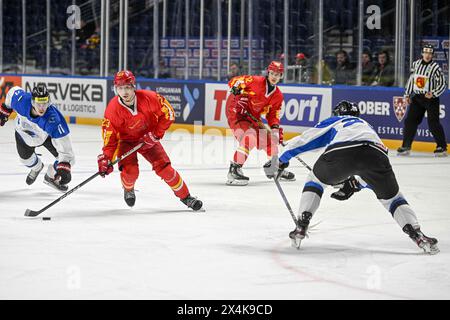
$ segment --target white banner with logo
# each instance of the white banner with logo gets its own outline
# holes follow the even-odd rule
[[[281,124],[286,132],[301,132],[313,126],[319,122],[331,116],[332,88],[316,87],[284,86],[279,87],[284,96],[284,100],[280,114],[281,120]],[[225,114],[226,102],[230,95],[227,84],[207,83],[205,86],[205,125],[209,126],[224,127],[228,127],[227,119]]]
[[[104,113],[107,103],[107,94],[106,89],[107,79],[85,78],[55,77],[44,77],[24,76],[22,79],[22,86],[26,91],[31,92],[34,86],[41,84],[45,85],[50,94],[51,103],[55,105],[61,112],[64,116],[68,116],[88,118],[103,118]]]

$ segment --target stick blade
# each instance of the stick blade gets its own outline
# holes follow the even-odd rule
[[[30,217],[34,217],[40,214],[40,212],[39,211],[35,211],[28,209],[27,208],[24,215]]]

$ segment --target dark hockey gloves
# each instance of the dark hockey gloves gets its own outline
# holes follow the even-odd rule
[[[102,177],[104,177],[109,174],[113,171],[113,167],[111,164],[111,162],[105,154],[101,154],[97,157],[99,172]]]
[[[3,102],[0,108],[0,126],[4,126],[4,124],[8,121],[9,117],[11,114],[13,110],[8,108]]]
[[[331,194],[331,197],[337,200],[343,201],[349,199],[355,192],[359,192],[362,188],[362,187],[359,182],[358,182],[354,176],[353,176],[348,179],[341,185],[337,185],[341,188],[339,190]]]
[[[56,169],[55,180],[59,180],[59,184],[62,185],[67,185],[71,180],[71,167],[70,163],[66,162],[59,162],[56,167]]]

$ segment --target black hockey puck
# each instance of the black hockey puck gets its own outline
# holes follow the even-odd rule
[[[43,217],[42,220],[51,220],[51,217]]]

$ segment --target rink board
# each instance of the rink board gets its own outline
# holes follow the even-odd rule
[[[360,108],[362,117],[370,123],[389,148],[394,149],[400,146],[403,134],[404,123],[409,106],[403,97],[404,90],[400,88],[336,86],[279,85],[285,97],[280,115],[286,139],[295,136],[331,115],[332,107],[342,100],[348,100],[356,102]],[[203,134],[230,134],[225,113],[225,106],[230,94],[226,83],[195,80],[167,80],[138,78],[138,89],[150,89],[164,95],[174,108],[177,120],[170,130],[180,129]],[[0,102],[3,102],[7,92],[12,86],[20,85],[28,90],[34,85],[44,83],[49,89],[52,100],[65,117],[69,123],[99,125],[108,101],[114,96],[112,78],[24,75],[20,76],[0,75]],[[429,152],[434,150],[435,144],[425,118],[419,126],[412,150]],[[450,89],[440,97],[440,118],[447,138],[450,137],[450,118],[447,113],[450,105]]]

